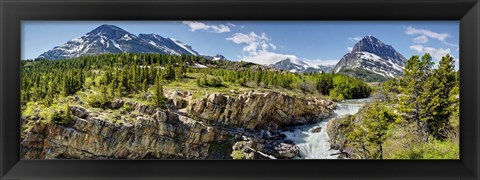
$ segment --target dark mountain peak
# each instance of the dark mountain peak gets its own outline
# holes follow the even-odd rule
[[[362,40],[374,42],[381,42],[379,39],[371,35],[368,35],[363,38],[362,39]]]
[[[367,52],[376,53],[375,51],[383,50],[388,49],[394,49],[390,46],[385,44],[377,38],[371,35],[368,35],[363,38],[358,42],[355,44],[352,51],[363,51]]]
[[[102,25],[87,33],[87,36],[104,36],[108,38],[117,39],[121,38],[126,35],[131,35],[131,34],[124,30],[114,25],[102,24],[104,25]]]
[[[219,54],[216,54],[213,58],[213,60],[225,60],[226,59],[223,55]]]
[[[289,58],[287,58],[278,62],[276,63],[292,63],[291,59]]]
[[[405,63],[406,59],[399,53],[390,45],[384,43],[377,38],[371,35],[368,35],[363,38],[358,42],[355,44],[352,50],[352,53],[359,52],[366,52],[374,54],[384,59],[390,59],[396,61],[401,64]]]

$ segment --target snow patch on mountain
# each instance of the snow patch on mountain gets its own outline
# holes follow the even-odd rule
[[[282,60],[268,66],[279,69],[281,69],[296,73],[297,72],[301,73],[322,72],[329,72],[333,69],[334,65],[325,65],[320,62],[316,62],[314,63],[300,60],[297,58],[288,58],[283,60]]]
[[[187,51],[193,55],[194,55],[198,56],[199,54],[190,47],[192,46],[187,45],[180,41],[172,38],[168,38],[170,39],[174,42],[179,46],[183,48],[183,49]]]

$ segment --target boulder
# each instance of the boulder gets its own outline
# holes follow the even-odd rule
[[[343,115],[345,116],[340,116],[331,120],[327,123],[326,130],[329,137],[329,141],[331,145],[331,149],[340,149],[345,141],[345,137],[343,133],[342,135],[342,129],[346,128],[346,127],[348,123],[347,121],[351,121],[351,115]]]
[[[313,133],[317,133],[321,132],[322,128],[323,127],[316,127],[312,129],[309,131]]]
[[[120,99],[117,99],[113,101],[110,103],[110,108],[113,109],[118,109],[122,107],[123,107],[124,103],[124,101]]]
[[[289,144],[285,143],[282,142],[275,145],[274,148],[277,153],[276,152],[277,156],[278,157],[291,159],[289,158],[293,158],[299,155],[300,150],[299,147],[293,144]]]

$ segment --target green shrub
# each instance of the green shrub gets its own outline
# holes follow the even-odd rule
[[[244,155],[243,151],[238,150],[234,150],[234,152],[233,150],[230,156],[234,159],[245,159],[245,155]]]
[[[459,159],[459,144],[449,141],[434,140],[424,144],[420,144],[409,149],[404,149],[404,151],[399,151],[393,155],[392,159]]]
[[[198,79],[197,80],[197,85],[201,87],[223,87],[226,86],[222,84],[222,79],[218,77],[203,77]]]
[[[51,123],[61,125],[70,125],[73,123],[74,119],[74,117],[68,105],[65,105],[62,110],[58,105],[54,105],[46,109],[40,113],[40,117],[46,121],[44,122]]]
[[[92,93],[87,95],[86,101],[90,106],[98,108],[102,108],[106,107],[110,102],[111,104],[112,98],[107,95],[104,95],[100,93],[94,92]]]
[[[126,110],[124,111],[130,112],[134,110],[132,106],[128,105],[125,103],[121,109],[122,110]]]

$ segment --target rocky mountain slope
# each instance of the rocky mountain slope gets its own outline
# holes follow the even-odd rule
[[[169,101],[167,109],[157,109],[150,106],[118,99],[110,103],[109,107],[102,112],[94,111],[78,105],[73,105],[68,108],[74,116],[74,120],[71,124],[65,125],[46,123],[37,116],[25,117],[24,121],[30,126],[25,130],[22,144],[22,158],[29,159],[176,159],[228,159],[233,151],[244,153],[245,158],[249,159],[266,158],[251,150],[267,153],[276,158],[292,158],[299,155],[298,148],[291,142],[284,140],[278,130],[287,126],[319,121],[324,117],[331,115],[336,105],[331,101],[315,98],[300,98],[274,92],[263,93],[251,92],[246,92],[235,97],[228,96],[217,93],[211,94],[202,99],[192,101],[191,92],[175,92],[168,94]],[[121,118],[128,116],[136,119],[119,124],[106,119],[102,114],[121,109]],[[130,107],[125,109],[121,107]]]
[[[389,78],[398,77],[403,75],[403,70],[406,63],[406,58],[395,50],[392,46],[385,44],[378,39],[372,36],[367,36],[356,43],[351,52],[345,54],[342,58],[337,64],[333,70],[337,73],[347,70],[358,70],[356,69],[364,70]]]
[[[38,57],[52,60],[70,58],[88,55],[92,55],[108,53],[113,53],[113,54],[126,52],[131,53],[155,53],[177,55],[183,55],[181,54],[189,55],[202,56],[208,59],[225,59],[222,55],[211,56],[201,55],[190,46],[178,40],[171,38],[165,38],[156,34],[139,34],[138,36],[130,33],[114,25],[106,25],[106,24],[98,27],[83,36],[71,40],[60,46],[54,47],[53,49],[43,53]]]

